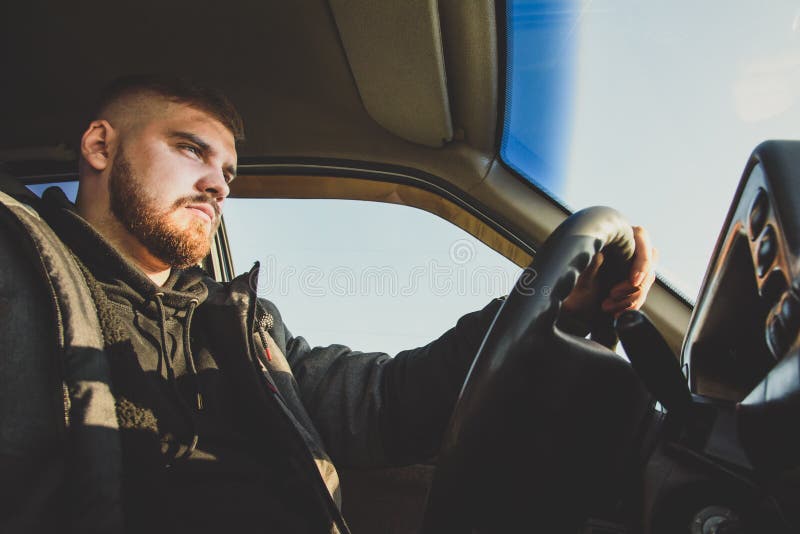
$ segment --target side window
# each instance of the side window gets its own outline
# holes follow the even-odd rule
[[[481,308],[493,298],[508,294],[522,269],[456,226],[430,213],[408,206],[355,200],[227,199],[225,211],[226,227],[236,273],[247,272],[256,260],[262,264],[256,292],[277,305],[286,323],[294,335],[303,335],[311,345],[344,344],[361,351],[383,351],[392,354],[429,343],[455,324],[461,315]]]
[[[38,196],[41,196],[45,190],[52,186],[57,186],[62,189],[67,197],[73,202],[75,201],[77,195],[78,181],[74,180],[75,181],[55,182],[44,183],[28,185],[27,187]]]

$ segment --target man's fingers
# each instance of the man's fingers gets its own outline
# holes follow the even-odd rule
[[[628,284],[623,288],[621,283],[616,288],[630,289],[627,293],[621,291],[617,293],[611,292],[608,298],[603,301],[601,306],[603,310],[608,313],[618,314],[629,309],[640,309],[644,304],[650,288],[655,281],[656,275],[652,270],[645,278],[641,286],[632,288]]]
[[[650,288],[654,283],[656,279],[656,273],[654,270],[650,272],[641,286],[645,294],[649,291]],[[656,251],[656,258],[657,256],[657,249]]]
[[[627,310],[639,310],[645,302],[649,290],[656,278],[655,265],[658,255],[658,251],[652,247],[649,236],[644,228],[635,225],[633,229],[635,244],[634,256],[631,263],[629,278],[620,282],[613,286],[601,304],[602,311],[617,316]]]
[[[590,263],[583,272],[581,276],[585,276],[588,279],[594,279],[598,272],[604,261],[604,256],[601,250],[595,254],[592,259]]]
[[[588,289],[592,287],[592,284],[598,272],[604,261],[604,257],[602,252],[598,252],[593,257],[589,265],[580,274],[576,284],[576,288]]]
[[[608,297],[616,300],[629,295],[639,290],[639,287],[632,285],[629,281],[625,280],[625,281],[619,283],[614,286],[609,293]]]
[[[633,227],[635,246],[635,250],[630,272],[630,281],[635,286],[640,286],[653,268],[654,252],[647,232],[643,227],[637,226]]]
[[[629,309],[636,309],[634,301],[632,299],[628,299],[620,301],[613,301],[606,299],[602,304],[602,310],[607,313],[615,315],[615,316]]]
[[[604,255],[602,251],[598,251],[594,256],[587,269],[593,277],[595,276],[604,262]]]
[[[643,290],[646,292],[655,280],[655,271],[651,270],[645,277],[641,284],[637,286],[632,284],[629,280],[624,280],[614,285],[609,292],[608,297],[616,300]]]
[[[603,307],[615,308],[621,306],[625,306],[630,305],[637,301],[640,297],[642,292],[637,287],[637,290],[630,294],[624,295],[617,297],[610,297],[606,298],[603,302]]]

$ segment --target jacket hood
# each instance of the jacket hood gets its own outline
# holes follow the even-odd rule
[[[207,276],[201,268],[195,267],[184,270],[173,269],[164,285],[159,287],[136,266],[118,251],[93,227],[77,213],[75,207],[58,186],[46,189],[42,197],[42,214],[52,227],[58,229],[59,236],[70,246],[93,273],[103,273],[97,280],[108,289],[110,297],[123,305],[126,301],[136,309],[152,318],[158,317],[158,310],[154,299],[158,293],[166,307],[174,309],[185,309],[191,302],[202,303],[208,297],[208,290],[204,280]]]

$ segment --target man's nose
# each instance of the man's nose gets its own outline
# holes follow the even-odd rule
[[[201,180],[197,185],[198,189],[210,196],[213,196],[218,202],[222,202],[230,193],[230,189],[228,184],[225,179],[223,172],[218,170],[217,172],[210,172],[205,176]]]

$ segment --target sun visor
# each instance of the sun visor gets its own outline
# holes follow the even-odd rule
[[[432,147],[440,147],[452,138],[453,130],[447,88],[437,0],[329,0],[343,45],[364,106],[373,119],[390,132],[408,141]]]

